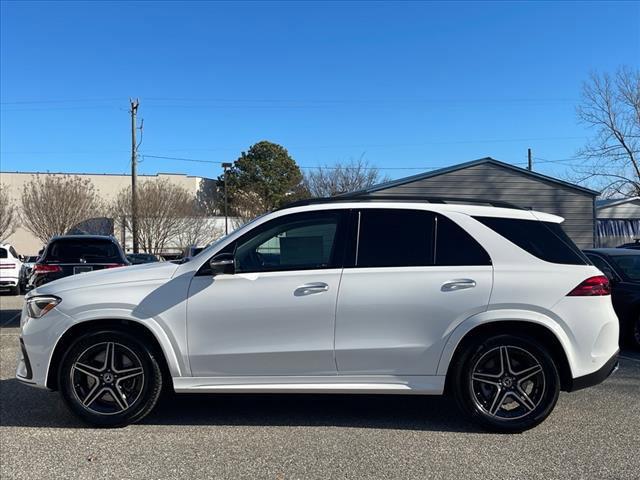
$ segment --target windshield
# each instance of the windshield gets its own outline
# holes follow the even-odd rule
[[[621,272],[628,280],[635,281],[640,281],[640,254],[636,255],[613,255],[610,257]]]

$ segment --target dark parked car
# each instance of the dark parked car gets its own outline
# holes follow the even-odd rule
[[[159,258],[154,255],[145,253],[132,253],[126,255],[127,260],[133,265],[158,262]]]
[[[611,287],[613,305],[621,324],[621,343],[626,343],[640,350],[640,251],[633,249],[613,248],[588,249],[584,252],[594,265],[599,269],[609,278]]]
[[[26,290],[27,284],[33,268],[36,262],[37,262],[38,256],[28,256],[24,258],[20,271],[19,276],[19,284],[22,291]]]
[[[109,268],[125,266],[129,264],[118,242],[113,237],[107,236],[81,235],[56,236],[50,241],[34,266],[29,281],[29,287],[35,288],[49,282],[71,275]]]
[[[640,239],[636,239],[634,242],[626,243],[617,247],[617,248],[621,248],[634,249],[640,250]]]

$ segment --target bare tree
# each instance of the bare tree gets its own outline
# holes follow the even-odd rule
[[[159,254],[180,234],[185,224],[185,219],[194,216],[194,197],[184,188],[171,183],[166,178],[142,182],[137,188],[138,202],[138,232],[140,245],[148,253]],[[124,189],[118,194],[111,207],[111,213],[117,223],[131,231],[131,187]]]
[[[627,67],[620,67],[614,76],[594,73],[583,86],[582,103],[576,110],[579,120],[593,129],[595,133],[593,139],[577,153],[584,161],[575,168],[579,181],[595,183],[607,196],[616,195],[631,196],[640,194],[640,71]]]
[[[47,175],[42,177],[35,175],[24,187],[21,199],[22,209],[22,225],[43,242],[47,242],[52,236],[65,234],[72,227],[88,219],[101,216],[103,212],[102,203],[91,181],[78,176],[62,175]]]
[[[245,190],[237,190],[234,195],[233,206],[233,214],[234,218],[231,220],[233,228],[236,228],[263,214],[268,212],[269,208],[266,201],[258,194],[254,192]]]
[[[17,228],[18,218],[16,207],[14,202],[9,195],[6,186],[0,183],[0,241],[4,240],[12,234],[15,230]]]
[[[312,197],[327,197],[358,190],[369,187],[387,180],[386,176],[383,178],[379,170],[361,157],[357,160],[352,160],[346,163],[338,163],[333,166],[320,167],[316,170],[311,170],[305,174],[304,183],[307,190]]]
[[[193,212],[188,216],[182,217],[181,224],[178,234],[174,237],[174,242],[182,250],[191,245],[202,246],[212,242],[224,234],[224,228],[216,225],[215,219],[208,217],[205,212],[200,209],[198,205],[194,202]]]

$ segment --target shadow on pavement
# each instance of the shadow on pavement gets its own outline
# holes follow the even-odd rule
[[[465,432],[480,431],[462,417],[450,398],[442,397],[394,395],[243,394],[179,394],[167,393],[162,398],[152,413],[140,423],[148,425],[270,426],[324,426]],[[0,380],[0,425],[6,427],[88,428],[69,412],[57,393],[27,386],[14,379]]]
[[[18,327],[20,323],[20,318],[21,310],[17,309],[0,309],[0,327]]]

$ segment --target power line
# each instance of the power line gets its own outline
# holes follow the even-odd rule
[[[333,167],[329,166],[297,166],[301,169],[314,170],[338,170],[336,169],[375,170],[433,170],[441,168],[445,168],[450,165],[441,165],[437,166],[428,166],[406,167],[381,167],[377,166],[367,167],[360,167],[338,166]],[[141,154],[140,155],[142,158],[151,158],[167,160],[171,160],[201,163],[221,165],[228,162],[189,158]],[[521,166],[525,164],[520,163],[516,163],[511,165]]]

